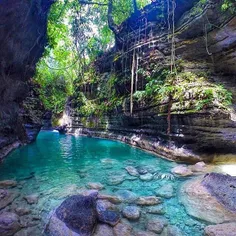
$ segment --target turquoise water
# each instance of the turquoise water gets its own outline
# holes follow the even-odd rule
[[[56,132],[48,132],[42,131],[35,143],[20,148],[11,153],[0,166],[0,180],[11,179],[17,180],[19,184],[17,191],[20,191],[21,195],[18,200],[18,205],[25,204],[22,199],[24,195],[35,194],[39,194],[39,204],[29,206],[33,208],[33,214],[38,214],[41,218],[39,225],[38,223],[39,233],[47,221],[50,211],[60,204],[67,196],[75,194],[85,187],[88,182],[99,182],[105,185],[105,189],[100,192],[114,194],[119,190],[129,190],[139,196],[146,196],[155,195],[154,192],[159,187],[169,183],[173,184],[175,188],[176,196],[170,199],[163,199],[163,205],[167,212],[163,216],[168,220],[169,224],[176,225],[187,235],[199,236],[203,234],[204,223],[198,221],[188,216],[184,208],[178,201],[178,190],[181,184],[188,179],[185,178],[163,179],[158,178],[148,182],[139,179],[131,180],[125,168],[126,166],[143,167],[147,168],[151,173],[166,174],[170,174],[171,169],[177,164],[157,157],[148,153],[119,142],[85,137],[78,137],[67,135],[61,135]],[[131,222],[135,228],[144,229],[146,219],[153,217],[153,214],[147,214],[143,213],[139,222]],[[108,185],[109,179],[115,176],[124,176],[125,181],[117,185]]]

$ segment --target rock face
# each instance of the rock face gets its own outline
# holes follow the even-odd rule
[[[234,177],[217,173],[212,173],[205,175],[205,176],[201,184],[206,188],[209,193],[213,196],[223,205],[229,210],[236,213],[236,177]]]
[[[211,225],[206,227],[205,230],[205,235],[208,236],[234,236],[236,231],[236,223],[224,223],[226,224]]]
[[[207,221],[211,223],[216,223],[216,224],[233,221],[236,221],[236,212],[229,211],[229,207],[232,210],[235,205],[233,204],[235,200],[235,194],[232,194],[231,190],[225,192],[221,190],[219,190],[219,186],[223,186],[217,181],[221,178],[226,179],[228,184],[230,177],[224,177],[220,176],[220,178],[214,177],[218,180],[213,182],[213,185],[210,185],[210,189],[218,189],[218,191],[215,191],[213,195],[205,186],[212,177],[208,178],[208,176],[206,176],[207,179],[201,179],[193,180],[189,181],[182,186],[180,193],[180,200],[183,204],[187,210],[188,214],[199,219]],[[225,202],[226,198],[229,202],[227,203]],[[216,182],[218,182],[218,187],[217,186]],[[233,178],[235,178],[231,177],[231,182]],[[227,195],[224,197],[223,195]]]
[[[38,122],[31,119],[32,118],[30,109],[24,110],[31,103],[30,107],[35,101],[31,100],[31,102],[27,101],[23,105],[23,101],[27,96],[31,97],[29,91],[31,86],[27,81],[35,74],[35,65],[43,53],[46,42],[46,31],[47,13],[53,1],[51,0],[38,1],[30,2],[26,0],[20,1],[15,0],[11,1],[3,0],[0,4],[0,20],[1,24],[0,31],[0,85],[0,95],[1,99],[0,106],[0,152],[5,147],[13,148],[13,144],[18,141],[23,142],[28,142],[34,140],[39,129]]]
[[[4,208],[13,202],[15,198],[17,198],[19,195],[19,193],[13,192],[6,190],[0,189],[0,210]]]
[[[117,45],[117,48],[101,56],[96,62],[98,71],[105,84],[114,70],[119,80],[119,84],[115,84],[117,95],[126,96],[122,106],[117,106],[116,110],[110,112],[102,117],[81,117],[75,110],[71,113],[71,117],[75,124],[70,126],[70,132],[76,132],[76,121],[83,121],[82,134],[92,136],[119,140],[153,152],[173,160],[195,163],[202,160],[211,161],[216,153],[226,154],[231,153],[236,154],[236,123],[235,119],[236,89],[236,68],[235,45],[236,39],[235,35],[236,17],[229,12],[222,13],[221,8],[222,1],[215,0],[205,5],[198,4],[194,6],[197,1],[191,0],[187,1],[181,0],[176,3],[176,51],[176,57],[182,61],[183,71],[199,74],[206,74],[209,81],[213,84],[223,84],[233,95],[233,101],[232,112],[214,106],[209,108],[195,109],[187,106],[180,109],[182,103],[191,104],[194,98],[191,93],[192,89],[202,90],[203,86],[201,82],[194,83],[191,88],[186,89],[186,96],[183,101],[177,99],[172,106],[171,123],[171,134],[167,136],[167,101],[160,104],[148,103],[144,105],[134,101],[133,114],[130,114],[130,93],[131,63],[123,61],[132,61],[132,49],[136,46],[144,53],[137,56],[142,58],[139,62],[140,68],[145,69],[152,64],[162,67],[170,64],[170,45],[166,37],[168,29],[161,25],[160,19],[152,17],[160,14],[157,0],[142,11],[135,14],[122,24],[118,37],[123,39],[126,45]],[[137,38],[136,32],[140,32],[139,28],[146,17],[148,26],[141,29],[141,34],[147,32],[144,40],[137,43],[138,45],[133,45]],[[138,85],[138,91],[144,91],[146,80],[141,81],[144,76],[140,75]],[[71,107],[78,108],[76,100],[71,99]],[[97,93],[95,85],[91,92],[95,98]],[[206,34],[208,41],[206,50]],[[158,7],[152,7],[155,3]],[[211,27],[213,21],[215,27]],[[166,11],[163,16],[167,17]],[[206,26],[204,31],[202,25]]]

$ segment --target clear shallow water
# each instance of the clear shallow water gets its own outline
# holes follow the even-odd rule
[[[41,221],[38,227],[42,230],[43,225],[47,220],[50,211],[60,204],[68,195],[75,194],[80,188],[84,188],[88,182],[99,182],[105,185],[105,189],[100,192],[111,194],[115,194],[117,190],[122,189],[129,190],[140,196],[146,196],[155,195],[153,192],[161,186],[170,183],[174,185],[176,192],[176,196],[170,199],[163,199],[163,205],[166,211],[163,216],[168,219],[169,224],[176,225],[187,235],[199,236],[203,234],[204,223],[198,221],[189,217],[186,213],[184,208],[179,202],[177,197],[179,187],[187,178],[177,178],[173,180],[167,179],[157,179],[147,182],[139,179],[135,180],[126,180],[122,183],[118,185],[108,185],[108,180],[113,176],[121,176],[130,177],[124,168],[127,166],[145,166],[149,168],[151,172],[160,173],[170,173],[170,170],[177,164],[162,159],[150,154],[122,143],[107,140],[83,137],[77,137],[66,135],[60,135],[55,132],[46,132],[42,131],[38,137],[37,141],[34,143],[16,150],[10,154],[0,166],[0,180],[11,179],[17,180],[20,184],[18,187],[21,195],[17,201],[17,205],[26,204],[21,201],[23,196],[36,193],[40,195],[38,204],[30,206],[33,210],[33,214],[37,214],[41,216]],[[151,214],[142,214],[141,219],[137,222],[131,222],[135,228],[144,229],[144,222],[155,215]]]

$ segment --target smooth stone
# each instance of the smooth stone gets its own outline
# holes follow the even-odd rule
[[[126,176],[125,179],[125,180],[132,181],[139,179],[137,178],[139,177],[132,176],[128,175],[130,176]]]
[[[71,229],[62,221],[55,216],[57,215],[53,215],[50,219],[49,222],[46,227],[45,231],[46,235],[51,236],[63,236],[67,235],[74,236],[80,236],[82,235],[75,232]]]
[[[97,200],[96,203],[96,207],[97,211],[113,210],[117,210],[117,206],[106,200]]]
[[[154,232],[159,234],[160,233],[163,231],[164,227],[168,225],[167,220],[159,218],[155,218],[148,220],[148,221],[146,225],[146,228],[150,231]]]
[[[113,175],[115,176],[111,176],[107,177],[107,184],[110,185],[118,185],[124,182],[125,181],[125,177],[122,175]]]
[[[3,189],[0,189],[0,210],[5,208],[7,206],[11,204],[20,194],[16,192],[11,192],[7,190]]]
[[[161,201],[158,197],[154,196],[150,196],[146,197],[139,197],[136,202],[138,205],[147,206],[156,205],[161,203]]]
[[[144,166],[139,166],[136,168],[139,174],[142,175],[147,174],[148,173],[148,169]]]
[[[125,218],[132,220],[136,220],[140,218],[140,208],[135,206],[127,206],[123,209],[122,213]]]
[[[87,186],[89,189],[100,190],[104,189],[104,185],[103,185],[100,183],[91,183],[93,182],[89,183],[88,182]]]
[[[192,171],[185,166],[181,165],[179,165],[175,167],[171,170],[172,173],[182,176],[190,176],[194,173]]]
[[[39,196],[37,194],[33,194],[31,195],[25,196],[24,198],[27,202],[28,204],[32,205],[33,204],[37,204],[38,202]]]
[[[187,182],[181,187],[180,192],[179,198],[181,203],[185,206],[186,210],[189,215],[202,220],[212,223],[218,224],[226,222],[235,221],[236,217],[236,213],[234,213],[225,208],[215,197],[210,194],[207,190],[201,183],[202,179],[198,178]]]
[[[129,175],[137,177],[139,176],[139,174],[136,168],[132,166],[129,166],[125,167],[125,168]]]
[[[206,227],[205,226],[204,233],[205,231],[205,236],[235,236],[236,234],[236,223],[234,222],[230,223],[227,223],[214,225],[210,225]]]
[[[19,216],[14,213],[8,212],[2,212],[4,213],[0,214],[0,235],[5,236],[11,236],[13,235],[21,229],[20,220]]]
[[[149,173],[146,173],[148,174],[140,175],[140,179],[143,181],[151,181],[153,179],[153,175]]]
[[[196,165],[191,166],[191,171],[194,172],[204,172],[206,169],[206,164],[203,162],[199,162],[195,164]]]
[[[167,226],[167,236],[184,236],[184,233],[180,230],[182,229],[180,229],[176,226],[172,225],[168,225],[170,226]]]
[[[0,181],[0,188],[9,188],[16,187],[17,186],[17,182],[14,180],[3,180],[5,181]]]
[[[20,216],[27,215],[31,213],[31,210],[27,208],[17,207],[15,210],[16,213]]]
[[[85,189],[81,189],[77,191],[77,194],[84,196],[93,196],[91,195],[95,196],[98,196],[98,190],[93,189],[89,190]]]
[[[94,230],[97,221],[96,200],[96,196],[87,196],[78,195],[67,198],[64,202],[63,200],[62,204],[56,209],[55,213],[55,216],[61,221],[65,223],[67,227],[76,233],[81,235],[86,234],[91,235]]]
[[[106,224],[98,224],[96,228],[96,232],[95,230],[94,236],[111,236],[115,235],[113,233],[113,228],[110,226]]]
[[[99,193],[98,195],[98,199],[105,200],[107,200],[111,202],[112,203],[117,204],[122,202],[122,199],[120,197],[112,195],[102,194]]]
[[[123,222],[119,223],[113,228],[114,235],[117,236],[132,236],[132,227],[130,225]]]
[[[138,196],[134,193],[132,191],[126,190],[119,190],[115,192],[115,194],[122,199],[122,202],[131,203],[135,202],[137,200]]]
[[[100,209],[97,212],[98,219],[100,222],[108,224],[114,227],[114,226],[118,224],[120,220],[120,216],[118,212],[110,210],[106,210],[104,211]]]
[[[156,195],[161,197],[168,198],[172,198],[174,195],[174,189],[172,184],[168,184],[166,185],[165,185],[156,190],[155,193]]]
[[[146,208],[146,212],[152,214],[157,214],[161,215],[165,214],[165,208],[161,205],[157,205],[159,206],[153,206]]]

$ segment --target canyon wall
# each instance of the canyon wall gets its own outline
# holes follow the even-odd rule
[[[160,103],[146,102],[143,106],[142,102],[134,101],[133,113],[130,109],[130,82],[132,67],[132,59],[135,51],[140,59],[139,68],[148,70],[152,64],[161,68],[170,67],[171,55],[171,41],[167,23],[172,17],[167,15],[166,5],[162,6],[151,4],[141,11],[133,15],[119,27],[120,32],[116,37],[118,38],[116,47],[102,55],[95,63],[99,76],[104,83],[109,83],[115,73],[119,82],[114,85],[116,90],[124,97],[122,105],[100,116],[96,115],[85,116],[78,112],[78,99],[76,95],[70,99],[67,115],[72,119],[67,125],[68,132],[77,133],[91,136],[116,139],[150,151],[176,161],[191,162],[196,162],[200,160],[212,161],[215,156],[221,154],[236,154],[236,117],[235,113],[236,103],[236,20],[235,12],[229,11],[222,12],[221,6],[223,2],[219,0],[214,0],[203,4],[196,1],[177,1],[175,12],[175,54],[176,60],[181,66],[182,73],[189,73],[200,76],[192,82],[185,83],[186,91],[176,99],[172,100],[170,124],[172,132],[168,133],[168,100]],[[191,91],[195,89],[201,92],[205,86],[213,87],[222,84],[226,89],[232,93],[232,105],[226,109],[216,104],[208,107],[203,106],[199,109],[193,108],[191,104],[197,101]],[[95,99],[104,84],[100,83],[93,85],[87,84],[85,92],[84,87],[79,89],[89,99]],[[144,74],[135,85],[138,91],[144,90],[146,82]],[[161,7],[164,11],[164,20],[160,16]],[[201,74],[208,78],[203,82]]]
[[[41,108],[40,102],[33,96],[37,94],[30,89],[33,83],[28,83],[29,79],[34,75],[36,64],[43,53],[46,42],[47,14],[49,10],[50,6],[53,2],[52,0],[34,0],[30,1],[24,0],[20,1],[16,0],[2,0],[0,3],[0,99],[0,159],[5,155],[13,148],[17,146],[21,143],[25,143],[34,140],[40,129],[41,121]],[[28,106],[32,107],[35,103],[35,113],[24,108]],[[23,104],[23,100],[27,97],[29,98]]]

